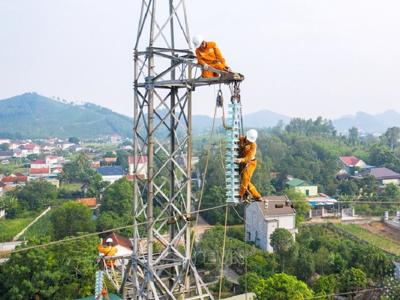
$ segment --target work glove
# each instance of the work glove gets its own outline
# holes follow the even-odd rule
[[[209,66],[206,64],[204,64],[203,67],[204,70],[208,70]]]
[[[241,163],[241,159],[239,158],[237,158],[233,161],[238,164]]]

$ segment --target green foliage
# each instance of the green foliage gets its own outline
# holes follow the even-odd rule
[[[61,239],[68,236],[73,236],[79,233],[89,232],[93,232],[95,228],[94,222],[92,218],[92,211],[87,207],[79,203],[73,202],[66,202],[59,207],[54,210],[51,214],[51,220],[54,230],[54,235],[55,239]]]
[[[292,234],[287,230],[283,228],[278,228],[271,234],[270,239],[270,243],[274,251],[278,257],[281,268],[281,271],[284,272],[285,268],[285,263],[290,257],[293,253],[294,247],[294,240]]]
[[[57,190],[55,186],[45,181],[39,180],[28,182],[25,186],[19,187],[10,193],[12,195],[18,199],[18,203],[21,208],[25,210],[32,210],[36,211],[41,210],[50,205],[54,203],[57,197]]]
[[[12,254],[9,260],[4,264],[0,266],[0,293],[4,299],[16,300],[23,299],[33,299],[35,295],[40,296],[40,299],[73,299],[90,295],[93,293],[94,283],[94,276],[96,268],[95,260],[97,255],[96,245],[97,243],[97,238],[86,238],[84,239],[60,244],[43,248],[38,248],[23,252]],[[40,240],[41,244],[49,240]],[[35,241],[31,244],[38,244],[40,241]]]
[[[321,276],[314,282],[313,287],[315,294],[320,295],[327,295],[334,294],[337,284],[337,279],[335,275],[331,274],[332,275],[327,275]]]
[[[4,242],[11,241],[13,237],[26,227],[29,223],[33,221],[34,217],[32,216],[33,217],[29,217],[14,219],[0,219],[0,242]]]
[[[314,258],[312,252],[308,249],[304,247],[299,249],[297,259],[295,263],[295,269],[296,277],[302,281],[306,281],[310,279],[314,273],[315,271],[315,265]]]
[[[354,292],[361,289],[365,288],[367,285],[367,277],[365,273],[360,269],[351,267],[353,268],[346,270],[341,274],[339,278],[339,282],[340,290],[344,292]]]
[[[71,162],[67,163],[63,166],[63,171],[61,175],[60,174],[60,179],[65,182],[88,182],[91,177],[95,175],[95,171],[90,168],[90,164],[88,156],[84,152],[80,152]]]
[[[256,273],[254,272],[247,272],[239,278],[240,291],[244,293],[244,292],[248,291],[249,292],[254,292],[256,287],[262,279],[263,278]]]
[[[296,211],[296,225],[298,226],[304,219],[308,217],[309,211],[312,207],[305,201],[306,197],[304,194],[293,189],[287,189],[286,188],[285,193],[287,196],[291,201]]]
[[[278,263],[275,255],[265,252],[261,252],[263,253],[257,253],[248,257],[247,260],[247,268],[260,276],[265,277],[271,276],[273,274],[278,270]]]
[[[313,291],[307,287],[305,283],[297,279],[293,276],[283,273],[279,273],[273,275],[267,279],[261,279],[254,289],[258,299],[269,300],[285,300],[289,299],[298,300],[302,300],[313,296]]]
[[[112,184],[113,185],[108,186],[104,193],[101,208],[101,212],[113,212],[119,216],[131,215],[132,211],[132,200],[133,194],[132,189],[133,191],[132,184],[125,178],[121,178],[121,179]]]

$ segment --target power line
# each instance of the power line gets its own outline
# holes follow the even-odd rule
[[[39,248],[45,248],[49,246],[60,244],[68,242],[86,238],[87,237],[94,236],[115,231],[118,231],[124,229],[131,228],[135,225],[127,225],[128,226],[123,226],[110,229],[86,234],[78,236],[75,236],[60,240],[58,240],[42,244],[29,246],[27,247],[14,250],[7,252],[4,254],[0,254],[0,257],[4,257],[10,255],[14,253],[18,253]],[[196,211],[192,211],[192,213],[199,213],[216,209],[225,207],[228,205],[227,204],[220,205],[208,208],[201,209]],[[155,221],[151,222],[147,221],[146,222],[142,222],[135,224],[138,225],[144,225],[153,223],[157,223]],[[167,218],[158,219],[157,222],[169,220],[171,217],[165,217]]]

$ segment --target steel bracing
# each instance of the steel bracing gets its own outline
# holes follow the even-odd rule
[[[138,170],[140,157],[147,159],[147,172],[145,176],[134,176],[134,210],[133,255],[122,280],[120,288],[125,299],[213,299],[192,261],[190,247],[192,211],[191,180],[192,132],[192,92],[195,87],[222,82],[217,79],[199,79],[200,70],[194,61],[184,0],[171,0],[167,1],[143,0],[141,8],[134,54],[134,126],[133,130],[134,140],[134,169]],[[148,221],[147,225],[138,225],[144,221]]]

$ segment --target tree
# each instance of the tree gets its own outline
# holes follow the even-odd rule
[[[392,128],[388,128],[384,135],[384,137],[386,140],[388,145],[392,151],[396,148],[398,147],[400,140],[400,128],[398,127],[390,127]]]
[[[274,255],[269,253],[263,252],[261,253],[257,253],[248,257],[247,260],[247,269],[249,272],[253,272],[260,276],[265,277],[267,277],[273,274],[274,274],[278,267],[278,264]]]
[[[330,267],[328,258],[330,253],[328,249],[322,245],[314,255],[315,265],[315,270],[320,274],[326,274],[328,271],[329,273],[329,267]]]
[[[57,196],[57,190],[55,186],[45,181],[39,180],[28,182],[24,187],[19,187],[11,193],[18,199],[19,204],[23,209],[32,210],[41,210],[45,207],[52,204],[56,200]]]
[[[387,184],[382,194],[381,194],[384,201],[395,201],[400,202],[400,189],[395,184],[391,183],[389,184]]]
[[[94,275],[96,270],[95,260],[97,255],[96,243],[97,245],[97,238],[86,238],[83,239],[46,247],[33,249],[26,251],[12,254],[9,260],[5,263],[0,265],[0,294],[2,299],[16,300],[23,299],[34,299],[35,295],[45,300],[56,299],[75,299],[93,294]],[[40,241],[32,241],[28,246],[47,242],[50,240],[42,240]]]
[[[249,291],[250,292],[254,292],[256,287],[262,279],[263,278],[256,273],[254,272],[248,272],[239,278],[240,291],[244,293],[245,292]]]
[[[367,277],[365,273],[360,269],[351,267],[353,268],[351,268],[346,270],[340,275],[339,279],[339,283],[340,291],[343,292],[355,292],[366,287],[367,285]]]
[[[294,189],[287,189],[286,188],[285,193],[287,196],[291,201],[296,211],[296,225],[299,225],[308,215],[311,208],[311,207],[306,200],[306,198],[304,194]]]
[[[20,211],[21,211],[21,207],[18,202],[17,198],[11,194],[7,194],[2,197],[0,197],[0,210],[4,209],[6,213],[6,218],[11,219],[15,218]]]
[[[325,275],[321,276],[314,282],[313,287],[315,294],[320,295],[327,295],[334,294],[336,287],[337,283],[337,279],[335,275],[331,274],[332,275]]]
[[[358,128],[354,127],[351,127],[348,131],[348,136],[349,144],[353,146],[359,144],[359,133]]]
[[[283,273],[279,273],[273,275],[267,279],[261,279],[254,289],[255,294],[257,295],[258,299],[269,300],[285,300],[289,299],[294,300],[300,300],[314,296],[313,295],[313,291],[309,289],[305,283],[297,279],[293,276]]]
[[[311,278],[315,271],[315,267],[314,258],[311,252],[311,251],[304,247],[303,247],[299,249],[299,253],[295,264],[296,276],[299,279],[305,281],[309,280]]]
[[[279,262],[281,267],[281,271],[283,272],[285,268],[285,262],[292,252],[294,244],[294,240],[292,234],[287,230],[283,228],[278,228],[271,234],[270,239],[270,243],[273,248],[273,250],[279,258]]]
[[[80,141],[78,137],[70,137],[68,140],[69,143],[78,144],[80,143]]]
[[[132,184],[124,177],[107,187],[104,193],[103,199],[102,201],[101,212],[113,212],[119,216],[131,215],[132,211],[132,199],[133,195],[132,190]]]
[[[95,228],[94,222],[92,218],[92,211],[87,207],[79,203],[73,202],[66,202],[56,209],[51,213],[50,217],[54,230],[54,234],[56,239],[61,239],[68,236],[73,236],[79,233],[89,232],[93,232]]]
[[[59,178],[63,181],[72,182],[88,182],[89,178],[95,174],[95,171],[90,168],[90,164],[88,156],[84,152],[80,152],[71,162],[66,163],[63,167],[63,171]]]

